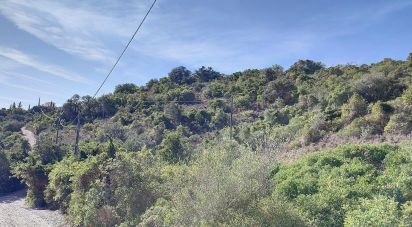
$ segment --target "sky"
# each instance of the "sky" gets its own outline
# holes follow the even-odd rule
[[[227,74],[251,68],[265,68],[277,64],[287,68],[299,59],[319,60],[328,66],[339,64],[365,64],[379,61],[386,57],[404,61],[412,50],[412,0],[253,0],[158,0],[154,8],[99,95],[111,93],[116,85],[124,83],[146,84],[150,79],[164,77],[175,67],[182,65],[193,71],[202,66],[210,66],[220,72]],[[151,0],[86,0],[82,1],[68,0],[1,0],[0,9],[0,107],[7,107],[13,102],[21,102],[25,106],[37,104],[39,97],[42,102],[53,101],[60,105],[74,94],[93,95],[121,52],[151,4]]]

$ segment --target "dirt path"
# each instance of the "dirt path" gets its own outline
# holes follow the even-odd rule
[[[41,210],[29,208],[24,202],[25,192],[26,191],[22,190],[8,195],[0,196],[0,226],[5,227],[10,227],[14,226],[18,227],[22,226],[37,227],[45,227],[52,226],[50,227],[61,226],[69,226],[65,221],[63,215],[59,211]]]
[[[34,147],[36,143],[36,138],[34,134],[34,133],[29,130],[26,129],[26,127],[22,127],[24,128],[21,128],[21,131],[25,139],[27,139],[29,143],[32,146],[30,147]]]
[[[69,226],[65,221],[64,216],[58,211],[43,210],[30,208],[30,207],[26,205],[24,200],[26,195],[25,189],[14,193],[4,195],[0,195],[0,227],[18,227],[22,226],[35,227],[46,227],[65,226]],[[27,139],[32,148],[37,143],[34,133],[24,127],[21,130],[21,131],[25,139]]]

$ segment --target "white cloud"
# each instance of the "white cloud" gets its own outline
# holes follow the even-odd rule
[[[150,0],[121,2],[109,1],[85,1],[81,2],[40,0],[33,2],[14,0],[4,0],[0,6],[0,13],[13,22],[21,29],[54,46],[71,54],[110,65],[128,39],[151,2]],[[253,61],[256,62],[268,56],[260,56],[251,60],[247,46],[257,37],[266,37],[259,42],[267,43],[272,50],[269,56],[281,56],[277,53],[288,55],[293,55],[307,52],[311,46],[306,43],[308,40],[299,36],[295,37],[289,34],[279,35],[274,39],[270,38],[279,31],[261,31],[257,33],[250,28],[246,30],[216,28],[215,33],[209,33],[202,29],[194,16],[201,13],[215,17],[225,16],[211,10],[195,8],[185,9],[185,13],[166,11],[167,4],[174,4],[168,1],[162,1],[157,5],[165,6],[154,9],[128,52],[140,54],[159,60],[177,61],[182,64],[195,67],[208,64],[226,71],[233,70],[240,67],[242,63]]]
[[[11,104],[11,102],[18,101],[23,101],[27,102],[30,100],[24,99],[20,99],[13,97],[4,96],[0,96],[0,100],[8,101],[1,104],[0,102],[0,106],[9,106],[7,105]]]
[[[21,74],[13,72],[3,71],[3,73],[10,76],[20,80],[25,80],[23,81],[29,80],[41,84],[46,85],[44,84],[51,85],[55,85],[55,84],[47,80],[40,79],[33,76],[25,75],[26,74]],[[1,79],[1,75],[0,77]]]
[[[4,57],[18,63],[22,65],[28,66],[35,69],[46,73],[66,80],[75,82],[86,83],[87,81],[85,78],[58,66],[53,65],[42,62],[33,57],[15,49],[3,47],[0,47],[0,56]]]
[[[175,3],[171,1],[164,0],[159,2],[157,7],[153,10],[142,30],[137,37],[128,53],[149,56],[154,59],[176,61],[182,64],[195,67],[206,64],[218,67],[226,71],[239,69],[251,65],[269,61],[274,62],[292,58],[307,56],[317,47],[332,38],[353,33],[365,28],[378,21],[388,15],[411,5],[410,1],[389,2],[384,4],[370,4],[374,7],[367,7],[352,11],[341,11],[337,16],[335,11],[312,17],[306,18],[304,26],[287,28],[266,26],[259,28],[257,21],[256,26],[244,28],[222,27],[216,27],[213,31],[203,29],[202,24],[204,18],[198,16],[203,15],[211,20],[218,18],[230,17],[230,15],[210,8],[196,8],[194,4],[179,11],[168,11],[170,5]],[[33,35],[43,41],[73,55],[105,64],[104,69],[112,64],[150,4],[151,0],[116,1],[106,0],[73,1],[65,0],[56,1],[48,0],[27,1],[21,0],[3,0],[0,6],[0,13],[21,29]]]
[[[21,90],[28,91],[32,93],[30,94],[42,94],[52,96],[56,96],[56,94],[54,93],[39,89],[36,89],[28,86],[17,84],[15,83],[2,81],[2,85],[14,88]]]
[[[130,28],[134,27],[135,19],[131,21],[121,14],[113,15],[111,10],[99,9],[100,1],[93,6],[85,4],[85,2],[61,1],[40,0],[36,1],[8,0],[3,0],[0,6],[0,13],[15,24],[21,29],[33,35],[39,39],[60,49],[71,54],[90,60],[106,63],[114,61],[114,54],[109,48],[110,38],[115,38],[115,40],[123,40],[131,34]],[[143,4],[131,4],[133,12],[139,11]],[[126,5],[123,2],[119,4]]]

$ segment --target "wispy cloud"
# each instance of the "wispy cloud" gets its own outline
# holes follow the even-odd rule
[[[52,92],[51,92],[44,89],[40,89],[36,88],[33,86],[27,86],[22,83],[22,81],[24,81],[28,79],[32,81],[35,81],[42,84],[42,85],[47,84],[51,84],[50,82],[41,80],[36,78],[24,75],[12,73],[5,73],[0,75],[0,80],[1,86],[4,86],[12,88],[27,91],[31,93],[29,94],[42,94],[52,96],[54,96],[58,95]]]
[[[136,20],[136,13],[139,13],[141,8],[145,6],[145,1],[127,3],[118,1],[117,6],[122,5],[134,14],[124,14],[111,3],[106,1],[92,2],[55,1],[45,0],[32,1],[14,0],[3,0],[0,6],[0,13],[15,24],[21,29],[35,36],[41,40],[56,47],[68,53],[90,60],[106,63],[112,63],[114,58],[114,54],[110,49],[111,39],[118,40],[129,36]]]
[[[200,28],[200,24],[195,17],[200,14],[209,15],[213,17],[227,16],[209,9],[201,9],[195,7],[185,9],[185,13],[170,12],[162,8],[156,8],[133,44],[130,52],[160,60],[176,61],[182,64],[195,67],[206,64],[214,66],[226,71],[238,69],[243,63],[256,62],[265,58],[279,56],[281,52],[285,55],[298,55],[309,51],[312,46],[308,44],[307,35],[285,34],[272,37],[280,31],[259,31],[257,32],[250,28],[246,30],[242,28],[216,28],[216,31],[208,32]],[[87,59],[96,61],[110,65],[131,34],[139,19],[147,8],[150,2],[149,0],[124,2],[104,1],[97,3],[93,1],[85,1],[81,2],[40,0],[35,2],[30,2],[19,0],[4,0],[0,6],[0,13],[17,25],[21,29],[54,46],[68,53]],[[259,57],[251,59],[247,45],[259,36],[267,38],[259,42],[266,42],[271,49]],[[170,1],[163,1],[158,4],[169,5]]]
[[[70,72],[63,68],[55,65],[44,63],[40,61],[34,57],[12,48],[0,47],[0,56],[1,56],[18,63],[32,68],[45,73],[70,81],[83,83],[87,83],[87,79],[75,73]]]
[[[42,79],[40,79],[36,77],[22,74],[13,72],[9,72],[5,71],[1,73],[4,73],[6,75],[10,75],[8,76],[13,77],[20,80],[30,80],[30,81],[39,83],[45,85],[45,84],[50,85],[56,85],[50,81]]]
[[[204,17],[211,21],[217,18],[227,18],[231,16],[227,13],[211,8],[195,7],[203,4],[193,4],[189,7],[176,11],[170,10],[173,1],[164,0],[159,2],[160,7],[156,8],[152,13],[128,53],[152,58],[161,61],[165,60],[195,67],[206,64],[215,66],[227,72],[262,63],[281,61],[286,58],[293,59],[307,56],[317,48],[330,39],[349,34],[353,34],[378,22],[390,14],[411,6],[412,1],[391,1],[368,4],[368,7],[358,7],[354,10],[339,10],[338,15],[334,10],[304,17],[305,24],[301,26],[278,27],[267,24],[259,29],[259,23],[249,27],[227,27],[216,25],[213,31],[204,27]],[[21,0],[3,0],[0,6],[0,13],[18,27],[45,42],[59,49],[76,56],[104,64],[104,69],[112,63],[127,40],[150,3],[150,0],[137,0],[123,1],[99,0],[79,1],[75,2],[67,0],[56,1],[48,0],[27,1]],[[247,20],[248,14],[241,18]],[[227,1],[235,4],[237,1]]]
[[[29,102],[31,100],[23,99],[18,99],[14,97],[2,96],[0,96],[0,100],[6,101],[7,102],[2,104],[7,104],[2,106],[6,106],[8,105],[12,102],[19,101]]]
[[[26,91],[36,94],[42,94],[52,96],[56,96],[56,94],[54,93],[39,89],[37,89],[27,86],[14,83],[10,82],[4,82],[3,80],[2,85],[3,85],[17,89]]]

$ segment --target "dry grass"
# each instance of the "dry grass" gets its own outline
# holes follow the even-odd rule
[[[320,142],[310,144],[310,145],[298,148],[292,148],[284,147],[281,151],[276,153],[276,160],[285,163],[293,163],[301,157],[306,154],[326,149],[334,148],[340,145],[347,144],[377,144],[382,143],[395,144],[399,144],[403,142],[411,141],[412,137],[412,134],[406,135],[378,135],[370,136],[362,138],[348,138],[340,137],[335,134],[323,138]]]

